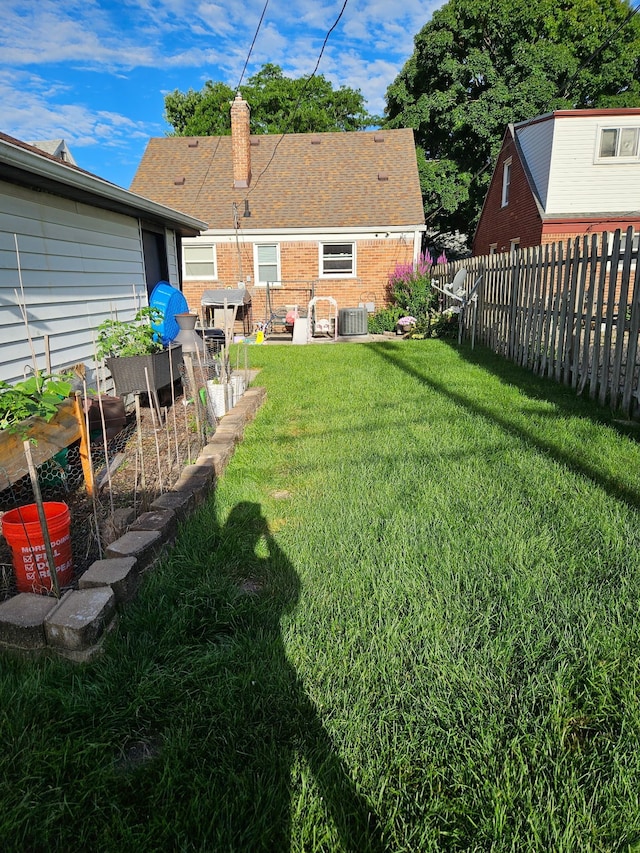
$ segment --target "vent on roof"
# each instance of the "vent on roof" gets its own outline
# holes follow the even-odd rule
[[[318,136],[312,136],[311,139],[311,144],[314,145],[320,145],[321,143],[321,138]]]
[[[186,177],[183,176],[176,178],[174,180],[174,185],[179,186],[184,185],[185,183],[185,178]]]
[[[384,172],[379,172],[378,175],[378,181],[388,181],[389,177],[388,173]]]
[[[188,147],[192,148],[196,148],[199,144],[199,140],[197,139],[190,139],[188,143]]]
[[[374,134],[374,142],[377,143],[384,143],[385,139],[383,134],[379,133],[375,133],[377,134]]]
[[[260,141],[261,140],[252,138],[251,140],[250,138],[250,144],[252,147],[256,147],[260,145]]]

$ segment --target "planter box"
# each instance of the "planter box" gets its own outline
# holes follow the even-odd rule
[[[172,346],[159,352],[147,355],[120,357],[107,357],[106,363],[114,381],[116,393],[121,395],[148,391],[145,370],[147,371],[149,384],[152,393],[171,383],[172,377],[174,381],[180,377],[180,366],[182,362],[182,346]],[[172,366],[170,367],[170,357]]]
[[[0,490],[7,488],[29,473],[24,448],[25,437],[30,440],[31,454],[36,467],[41,465],[62,449],[80,439],[80,454],[87,491],[93,490],[93,478],[89,457],[88,442],[82,408],[77,398],[62,400],[54,417],[50,422],[34,417],[25,422],[26,432],[24,437],[20,434],[6,430],[0,431]]]

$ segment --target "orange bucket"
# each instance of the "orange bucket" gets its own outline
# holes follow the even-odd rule
[[[36,592],[51,591],[52,584],[41,525],[36,504],[30,504],[7,512],[2,517],[2,532],[11,549],[17,588],[19,592]],[[70,510],[64,502],[44,502],[43,507],[54,557],[54,562],[60,587],[70,584],[73,577],[73,567],[70,534]]]

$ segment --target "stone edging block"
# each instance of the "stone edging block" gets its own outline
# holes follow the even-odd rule
[[[73,590],[65,594],[44,620],[44,627],[48,645],[58,650],[77,652],[86,652],[100,640],[115,615],[116,604],[115,593],[108,587],[92,589]]]
[[[126,603],[134,597],[139,585],[140,575],[137,569],[137,561],[133,556],[121,558],[107,559],[95,561],[79,579],[79,589],[86,589],[106,587],[112,588],[117,604]]]

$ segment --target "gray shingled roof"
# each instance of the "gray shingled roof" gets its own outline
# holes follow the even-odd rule
[[[263,135],[251,137],[252,180],[249,189],[234,189],[231,156],[231,136],[151,138],[131,186],[131,190],[206,221],[213,230],[233,229],[233,203],[237,204],[243,229],[278,229],[404,226],[424,224],[424,217],[412,130],[394,130],[313,134]],[[249,199],[251,219],[242,218],[245,197]]]

